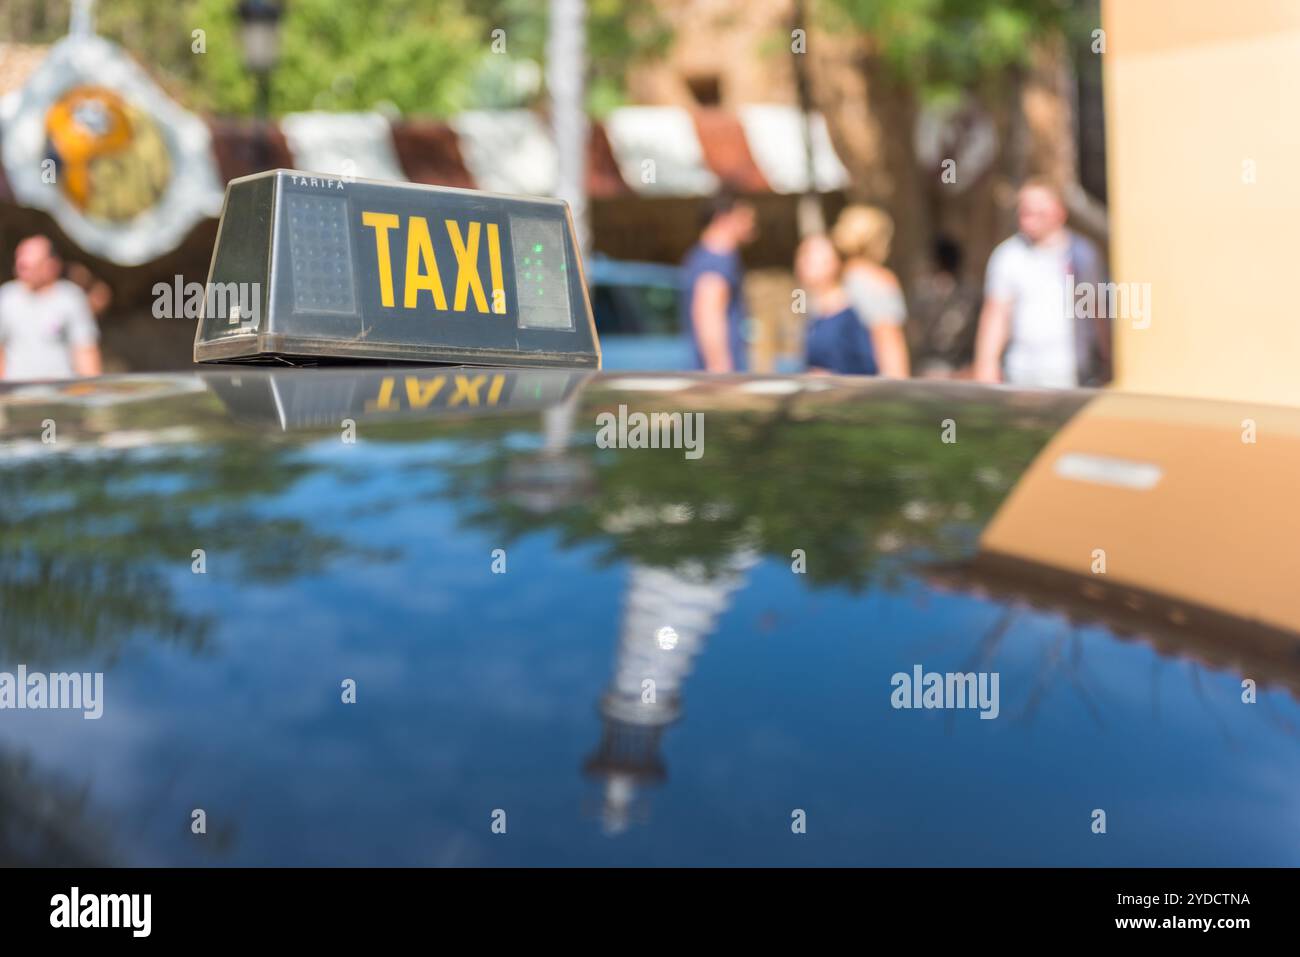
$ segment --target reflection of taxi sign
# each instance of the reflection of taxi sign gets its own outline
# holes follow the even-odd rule
[[[244,370],[205,378],[204,384],[217,394],[235,418],[244,421],[277,426],[282,429],[335,428],[345,418],[370,421],[437,415],[444,418],[485,413],[535,411],[555,406],[572,396],[591,373],[584,371],[549,369],[424,368],[409,367],[394,369],[324,369],[307,371],[285,370],[273,374],[260,370]]]
[[[599,367],[600,352],[567,205],[558,200],[504,196],[458,189],[331,178],[278,169],[229,182],[210,270],[204,314],[195,341],[195,360],[303,364],[367,360],[507,366]]]

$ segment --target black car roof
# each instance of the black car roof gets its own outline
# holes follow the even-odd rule
[[[1261,542],[1254,523],[1269,503],[1239,500],[1223,522],[1220,481],[1263,481],[1226,441],[1207,463],[1205,436],[1234,428],[1241,410],[1219,403],[817,377],[652,375],[448,368],[218,371],[0,387],[0,672],[103,672],[103,717],[40,710],[0,711],[0,860],[127,863],[1126,864],[1295,863],[1293,782],[1300,767],[1300,646],[1295,609],[1259,567],[1247,607],[1229,565],[1249,553],[1294,568],[1295,536]],[[896,706],[897,675],[998,674],[999,713]],[[703,416],[703,450],[600,447],[598,429],[639,412]],[[1155,565],[1209,564],[1229,587],[1178,594]],[[1198,521],[1205,554],[1161,553],[1184,523]],[[1162,471],[1153,487],[1124,487],[1122,463],[1140,460]],[[1275,415],[1273,456],[1296,444],[1291,412]],[[1091,456],[1095,479],[1058,467],[1066,455]],[[649,674],[661,699],[647,712],[640,701]],[[1106,549],[1109,569],[1095,574],[1093,547]],[[206,835],[191,832],[193,810],[206,812]],[[1092,832],[1095,809],[1107,812],[1108,834]],[[1217,473],[1200,485],[1189,462]]]

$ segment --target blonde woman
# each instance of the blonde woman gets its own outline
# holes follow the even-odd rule
[[[843,283],[854,309],[870,330],[875,356],[881,375],[901,378],[909,376],[910,364],[904,329],[906,308],[900,284],[894,273],[882,264],[888,256],[894,229],[892,219],[881,209],[864,205],[850,205],[843,210],[832,231],[831,238],[844,260]]]
[[[797,280],[808,293],[813,307],[805,333],[805,355],[807,367],[811,372],[845,375],[878,375],[871,335],[855,311],[840,281],[841,261],[832,241],[824,235],[813,235],[803,240],[796,251],[795,270]]]

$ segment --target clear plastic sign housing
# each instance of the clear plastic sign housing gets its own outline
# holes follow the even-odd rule
[[[570,213],[562,201],[533,197],[510,197],[469,190],[329,177],[288,170],[275,170],[230,181],[227,189],[194,350],[196,362],[246,362],[302,365],[373,361],[505,366],[599,367],[600,351]]]

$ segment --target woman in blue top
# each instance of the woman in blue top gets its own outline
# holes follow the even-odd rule
[[[796,253],[795,266],[796,277],[808,298],[811,311],[805,334],[805,358],[810,371],[849,375],[876,375],[878,371],[870,331],[854,310],[840,281],[841,261],[830,239],[821,234],[804,239]]]

